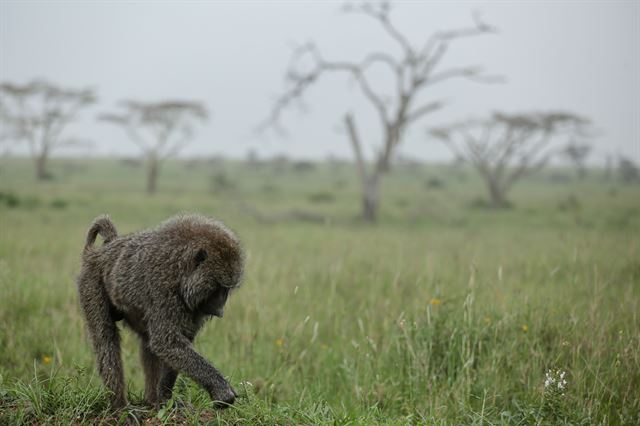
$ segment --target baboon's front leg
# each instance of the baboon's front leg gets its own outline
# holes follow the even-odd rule
[[[172,397],[172,392],[177,378],[178,372],[163,362],[162,363],[160,379],[158,385],[158,397],[160,403],[164,403]]]
[[[152,350],[167,366],[176,371],[182,372],[190,377],[207,391],[213,400],[222,402],[223,406],[231,404],[235,401],[236,393],[220,372],[191,347],[191,341],[174,328],[171,323],[167,323],[166,318],[151,322],[152,326],[149,330],[150,338],[150,346]]]

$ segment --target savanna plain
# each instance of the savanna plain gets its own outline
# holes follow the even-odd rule
[[[483,207],[484,188],[472,169],[430,165],[398,167],[384,180],[379,221],[371,226],[356,219],[360,205],[357,175],[350,164],[248,164],[237,161],[176,161],[165,164],[154,196],[144,193],[144,167],[115,159],[57,159],[50,165],[54,179],[36,183],[29,160],[4,158],[0,162],[0,424],[526,424],[640,424],[640,186],[620,183],[594,170],[582,181],[572,176],[570,170],[552,169],[519,183],[510,194],[511,208],[498,210]],[[196,211],[222,220],[240,236],[247,254],[245,282],[230,298],[224,319],[209,320],[194,346],[228,377],[241,396],[232,408],[215,410],[205,392],[181,375],[170,403],[156,411],[142,406],[143,380],[136,337],[123,329],[123,355],[131,407],[114,413],[97,375],[77,299],[75,283],[86,230],[94,217],[108,212],[121,234],[157,225],[173,214]]]

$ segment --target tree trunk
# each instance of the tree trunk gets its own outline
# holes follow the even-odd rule
[[[147,181],[147,194],[154,194],[156,191],[158,174],[159,170],[159,163],[156,158],[152,158],[148,160]]]
[[[351,114],[346,114],[344,119],[349,135],[349,139],[354,150],[357,170],[362,184],[362,216],[365,221],[372,223],[376,221],[379,202],[379,188],[380,176],[383,172],[378,169],[374,169],[370,175],[367,171],[366,164],[362,153],[361,146],[354,119]]]
[[[47,171],[47,160],[48,158],[46,153],[42,153],[37,155],[35,159],[36,175],[37,180],[41,181],[46,180],[50,177]]]
[[[503,186],[501,186],[499,182],[493,180],[489,180],[488,182],[490,197],[490,201],[491,207],[496,208],[505,208],[508,204],[506,200],[505,193]]]
[[[587,176],[587,169],[585,165],[583,164],[578,164],[577,169],[577,176],[579,180],[584,180]]]
[[[362,207],[363,207],[362,214],[364,221],[371,223],[375,222],[377,220],[377,216],[379,204],[379,192],[380,180],[378,175],[372,175],[370,178],[363,182]]]

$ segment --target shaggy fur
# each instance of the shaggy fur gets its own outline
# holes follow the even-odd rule
[[[243,254],[237,237],[220,222],[198,215],[181,215],[170,219],[154,229],[118,237],[115,226],[107,216],[97,217],[89,228],[82,256],[82,268],[77,281],[80,302],[95,352],[99,372],[106,386],[112,393],[112,407],[119,408],[127,405],[121,356],[119,331],[116,322],[121,320],[139,335],[141,342],[141,359],[145,375],[145,399],[149,404],[158,405],[170,398],[177,374],[181,372],[192,378],[209,393],[212,399],[224,405],[233,403],[237,394],[219,371],[193,349],[192,342],[207,317],[214,316],[222,317],[224,305],[231,290],[239,286],[243,271]],[[104,244],[98,248],[93,245],[98,234],[103,238]]]

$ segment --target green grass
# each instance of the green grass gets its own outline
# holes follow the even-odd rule
[[[206,164],[169,163],[162,172],[157,195],[144,195],[144,170],[112,160],[92,160],[85,165],[73,160],[57,160],[51,165],[55,180],[36,183],[29,161],[0,160],[0,424],[140,423],[301,424],[640,424],[640,186],[622,186],[593,176],[583,182],[552,183],[544,174],[517,185],[510,197],[516,208],[497,212],[472,206],[485,192],[471,170],[456,171],[430,165],[418,170],[394,170],[384,184],[380,222],[373,227],[359,222],[358,180],[349,168],[322,166],[309,172],[277,171],[272,167],[250,168],[240,163]],[[225,373],[243,396],[230,410],[214,411],[206,394],[187,378],[179,378],[173,403],[158,412],[141,407],[143,384],[135,336],[124,330],[123,355],[132,408],[114,414],[108,409],[108,397],[96,373],[78,305],[74,282],[85,232],[94,216],[109,212],[121,234],[152,226],[180,211],[197,211],[221,219],[239,234],[247,251],[246,281],[230,300],[224,320],[211,320],[196,340],[197,349]],[[318,213],[327,218],[323,224],[287,219],[264,222],[255,219],[254,209],[274,219],[293,209]],[[569,382],[563,396],[543,387],[548,369],[566,370]],[[444,186],[427,185],[436,176]]]

